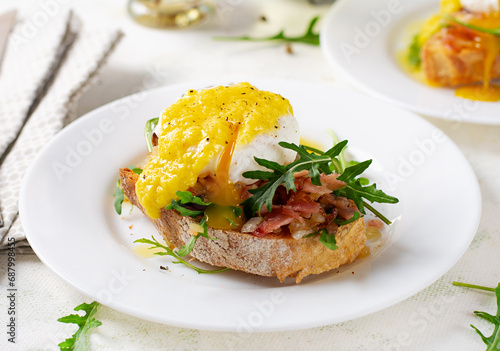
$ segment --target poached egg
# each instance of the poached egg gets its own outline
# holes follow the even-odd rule
[[[176,102],[162,112],[158,131],[158,152],[148,162],[136,185],[136,192],[143,207],[151,218],[159,218],[161,209],[170,204],[172,199],[177,199],[176,191],[185,191],[196,184],[199,178],[211,174],[217,181],[219,188],[215,197],[209,200],[224,206],[236,206],[242,201],[235,189],[237,183],[250,184],[256,181],[242,176],[245,171],[265,170],[255,162],[254,157],[262,158],[282,164],[292,163],[296,156],[295,151],[282,148],[278,143],[282,141],[299,144],[300,140],[297,121],[293,116],[293,110],[288,100],[277,94],[259,90],[248,83],[240,83],[232,86],[221,86],[200,90],[189,90]]]

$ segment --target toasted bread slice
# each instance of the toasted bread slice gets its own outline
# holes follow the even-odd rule
[[[440,86],[445,86],[450,87],[480,82],[484,80],[486,54],[484,50],[475,46],[474,37],[455,28],[443,28],[429,39],[422,48],[421,56],[422,58],[422,68],[428,81]],[[491,67],[490,78],[493,79],[500,78],[500,56],[497,56]]]
[[[338,249],[333,251],[325,247],[316,237],[297,240],[288,235],[270,234],[264,237],[260,237],[235,231],[230,231],[208,228],[209,237],[217,237],[216,241],[200,237],[190,255],[199,260],[215,266],[226,267],[262,276],[276,276],[282,281],[287,277],[296,277],[297,284],[306,276],[310,274],[319,274],[354,261],[366,245],[366,234],[364,220],[360,218],[352,223],[339,227],[336,237]],[[162,210],[160,219],[149,219],[167,242],[179,248],[184,245],[190,237],[189,230],[191,223],[196,223],[192,218],[183,216],[174,210]],[[131,203],[138,207],[147,216],[136,195],[135,184],[139,176],[129,169],[120,169],[121,183],[124,193]]]

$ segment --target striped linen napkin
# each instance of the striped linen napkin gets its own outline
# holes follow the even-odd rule
[[[36,39],[26,43],[26,47],[11,50],[11,39],[1,69],[5,74],[0,75],[0,124],[9,130],[0,134],[0,206],[1,221],[0,226],[0,248],[5,248],[9,238],[16,238],[16,247],[30,246],[27,242],[18,214],[18,197],[23,176],[39,150],[63,127],[83,91],[95,80],[107,58],[114,49],[123,34],[117,30],[93,30],[84,27],[73,14],[68,13],[55,19]],[[33,52],[33,56],[42,61],[39,67],[29,59],[17,61],[12,57],[18,51]],[[5,94],[10,85],[13,93]],[[47,43],[42,46],[38,41]],[[15,29],[10,38],[15,35]]]

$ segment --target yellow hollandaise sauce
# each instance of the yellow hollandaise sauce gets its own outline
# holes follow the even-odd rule
[[[248,83],[240,83],[232,86],[220,86],[208,89],[187,91],[183,97],[162,112],[161,121],[161,130],[158,136],[158,153],[150,159],[136,185],[136,193],[141,204],[151,218],[159,218],[161,209],[170,204],[172,199],[177,199],[176,191],[185,191],[194,186],[204,170],[213,160],[218,160],[214,177],[218,185],[218,191],[208,200],[222,206],[236,206],[242,201],[236,186],[231,183],[228,174],[233,152],[236,146],[249,144],[257,135],[275,128],[279,117],[294,114],[289,101],[277,94],[259,90]],[[209,226],[217,227],[208,222]],[[218,219],[212,219],[214,224]]]
[[[494,85],[490,83],[492,76],[491,71],[496,59],[500,54],[500,37],[477,31],[475,41],[478,48],[481,48],[484,53],[484,60],[483,83],[480,85],[468,85],[457,88],[455,91],[456,96],[479,101],[493,102],[500,101],[500,86]],[[500,12],[491,12],[482,15],[481,18],[474,18],[470,20],[470,24],[486,28],[500,28]]]
[[[306,146],[310,147],[323,151],[325,151],[325,148],[323,144],[317,141],[310,138],[302,137],[300,139],[300,144]]]

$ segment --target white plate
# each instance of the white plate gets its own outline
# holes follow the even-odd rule
[[[135,254],[133,240],[157,233],[137,210],[131,214],[125,208],[123,218],[113,212],[113,194],[118,168],[137,163],[146,153],[143,131],[144,121],[159,114],[163,108],[172,103],[188,89],[204,87],[208,84],[195,83],[162,88],[123,99],[97,109],[68,126],[43,149],[25,177],[20,198],[21,218],[30,243],[40,259],[61,277],[83,293],[117,310],[149,320],[184,327],[225,331],[272,331],[310,327],[339,322],[365,315],[401,301],[431,284],[453,266],[466,250],[477,229],[481,204],[478,183],[470,166],[454,144],[437,129],[417,116],[358,93],[344,90],[334,86],[275,80],[252,81],[257,87],[279,93],[290,99],[304,135],[327,145],[331,143],[327,128],[332,128],[340,137],[349,139],[350,150],[357,159],[373,158],[374,162],[368,175],[386,191],[401,199],[398,205],[376,206],[396,222],[384,234],[381,247],[373,254],[339,270],[306,278],[298,287],[291,278],[282,284],[275,278],[263,278],[239,272],[228,272],[217,275],[199,275],[185,267],[172,264],[169,257],[143,258]],[[159,270],[160,265],[169,266],[169,271]]]
[[[330,64],[354,85],[369,94],[405,108],[427,115],[459,122],[467,122],[500,125],[500,103],[472,101],[456,97],[453,89],[429,87],[418,82],[405,73],[397,62],[396,54],[408,44],[412,34],[411,27],[439,11],[439,0],[405,0],[397,1],[375,0],[346,0],[337,2],[325,17],[321,35],[321,44],[323,52]]]

